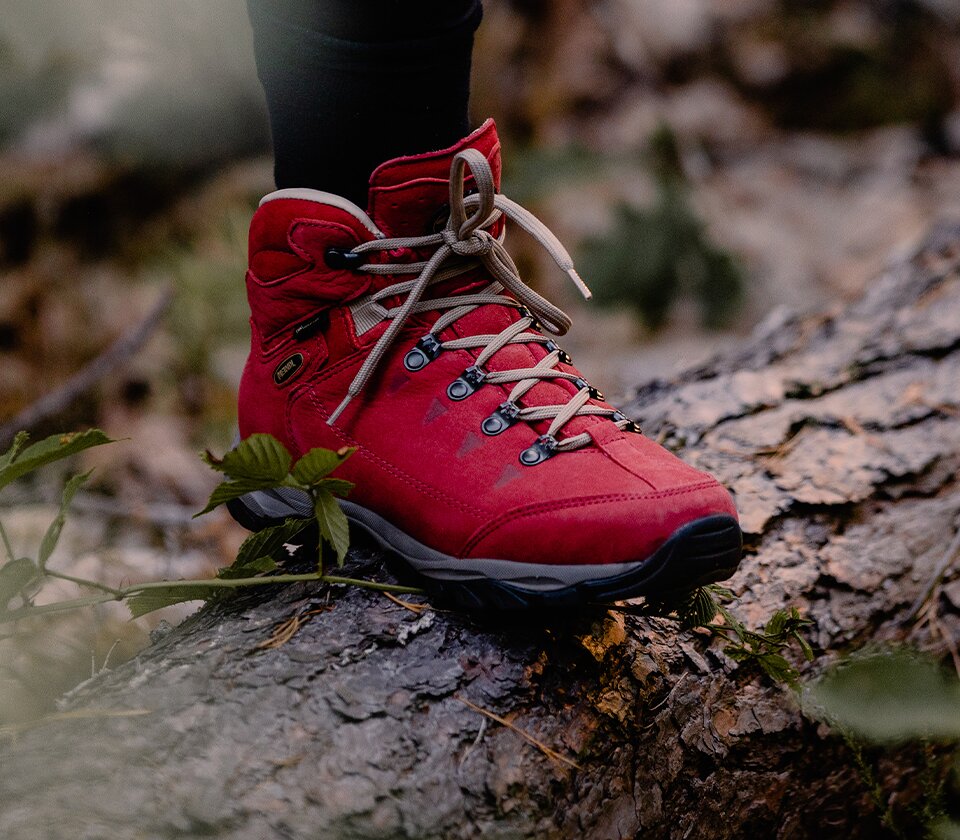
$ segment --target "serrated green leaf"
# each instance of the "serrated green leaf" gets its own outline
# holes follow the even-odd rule
[[[809,688],[809,697],[828,719],[869,740],[880,742],[899,742],[921,738],[936,739],[960,739],[960,680],[940,667],[938,663],[909,651],[896,651],[857,658],[832,670]]]
[[[814,657],[814,652],[811,646],[803,636],[798,631],[794,631],[790,634],[797,642],[807,662],[813,661]]]
[[[326,478],[319,481],[315,486],[318,489],[325,490],[337,496],[345,496],[349,494],[355,486],[354,483],[343,479],[331,478]]]
[[[213,510],[222,504],[257,490],[271,489],[277,485],[271,479],[252,480],[244,479],[223,482],[214,489],[204,509],[194,515],[194,518],[201,516]]]
[[[9,449],[0,456],[0,470],[5,468],[16,459],[25,446],[29,438],[29,434],[25,431],[20,431],[16,433]]]
[[[47,530],[41,542],[38,558],[38,564],[41,570],[44,569],[59,540],[69,506],[80,487],[88,480],[93,471],[76,475],[66,482],[61,497],[60,507],[57,515]]]
[[[32,560],[25,558],[21,558],[8,562],[0,567],[0,612],[4,611],[11,600],[39,576],[39,570]]]
[[[349,548],[349,522],[333,495],[325,491],[321,491],[318,495],[315,506],[315,514],[321,537],[332,546],[337,556],[338,566],[342,564]]]
[[[776,637],[782,634],[789,617],[786,611],[781,609],[774,612],[774,613],[767,622],[764,628],[765,634],[772,637]]]
[[[184,586],[172,582],[169,586],[153,588],[135,593],[126,599],[126,603],[134,619],[168,606],[199,600],[207,600],[217,593],[218,589],[216,583],[211,583],[210,587]]]
[[[208,465],[238,481],[267,481],[272,482],[271,486],[281,483],[289,474],[292,457],[284,445],[270,434],[253,434],[219,459],[206,452],[204,459]]]
[[[278,564],[269,556],[265,555],[257,558],[252,558],[244,563],[240,564],[235,563],[230,566],[219,569],[216,576],[220,579],[228,579],[249,578],[254,577],[262,573],[273,571],[278,568]]]
[[[685,609],[685,613],[681,615],[681,629],[690,629],[707,625],[714,619],[718,612],[718,605],[709,591],[703,586],[694,591]]]
[[[337,451],[321,448],[314,448],[301,457],[294,466],[292,472],[293,477],[302,485],[313,486],[323,479],[339,466],[356,450],[345,447]]]
[[[82,432],[53,435],[18,452],[10,462],[0,468],[0,488],[38,468],[70,456],[92,447],[115,442],[97,428]]]
[[[756,657],[758,663],[762,669],[775,683],[792,685],[795,684],[799,677],[798,673],[782,655],[775,653],[766,653]]]
[[[311,524],[310,520],[298,519],[288,519],[282,524],[264,529],[248,537],[240,547],[237,558],[233,564],[219,571],[218,576],[224,578],[240,577],[260,571],[268,571],[276,568],[275,555],[298,534]],[[274,565],[255,568],[264,558],[268,559]]]

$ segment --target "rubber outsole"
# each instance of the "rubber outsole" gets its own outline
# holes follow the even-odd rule
[[[382,532],[344,508],[351,525],[365,531],[384,549],[403,560],[402,570],[437,599],[466,610],[543,610],[566,609],[606,603],[644,596],[660,597],[690,591],[698,587],[727,579],[737,571],[742,549],[742,534],[737,519],[728,515],[712,515],[695,520],[680,527],[650,556],[628,565],[628,570],[616,575],[602,576],[548,589],[526,586],[513,581],[480,576],[447,578],[422,573],[415,565],[415,560],[396,544],[396,535],[413,540],[391,526],[384,527]],[[233,500],[226,505],[234,518],[248,530],[255,531],[277,524],[283,520],[264,517],[252,511],[240,500]]]

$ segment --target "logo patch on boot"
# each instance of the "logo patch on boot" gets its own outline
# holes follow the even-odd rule
[[[274,380],[277,385],[281,385],[293,378],[303,365],[304,357],[301,353],[296,353],[282,361],[275,370],[273,376]]]

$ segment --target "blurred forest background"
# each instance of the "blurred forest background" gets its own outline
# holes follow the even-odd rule
[[[960,4],[955,0],[487,0],[475,56],[474,119],[495,115],[507,148],[504,191],[542,216],[571,249],[601,305],[580,306],[517,240],[528,274],[576,316],[567,347],[607,394],[625,396],[633,386],[700,361],[737,340],[780,309],[825,309],[857,296],[896,251],[908,248],[935,218],[960,216]],[[38,434],[96,425],[124,441],[87,455],[83,465],[98,468],[90,491],[78,498],[52,565],[109,582],[203,576],[229,561],[244,534],[224,517],[190,521],[215,482],[195,453],[228,448],[233,434],[235,391],[246,352],[247,317],[244,293],[246,226],[258,198],[272,188],[269,137],[242,0],[4,0],[0,38],[0,448],[8,443],[20,415],[149,318],[169,287],[174,291],[170,311],[144,346],[123,353],[122,365],[30,430]],[[0,636],[0,723],[49,707],[58,692],[142,647],[157,620],[129,623],[124,607],[23,622],[11,637]],[[53,514],[59,478],[55,474],[3,489],[0,514],[18,551],[34,550]],[[48,597],[74,595],[64,581]],[[170,621],[190,611],[171,607]]]

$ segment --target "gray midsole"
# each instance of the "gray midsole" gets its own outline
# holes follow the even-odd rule
[[[368,509],[341,498],[339,504],[350,521],[364,528],[385,547],[401,555],[419,574],[436,579],[449,580],[495,579],[542,591],[553,590],[588,581],[595,581],[617,576],[637,568],[642,562],[611,564],[561,565],[539,564],[493,559],[459,558],[444,554],[424,545]],[[258,491],[242,496],[240,500],[253,514],[270,519],[282,519],[288,517],[308,517],[313,514],[309,498],[304,492],[285,488],[268,491]]]

